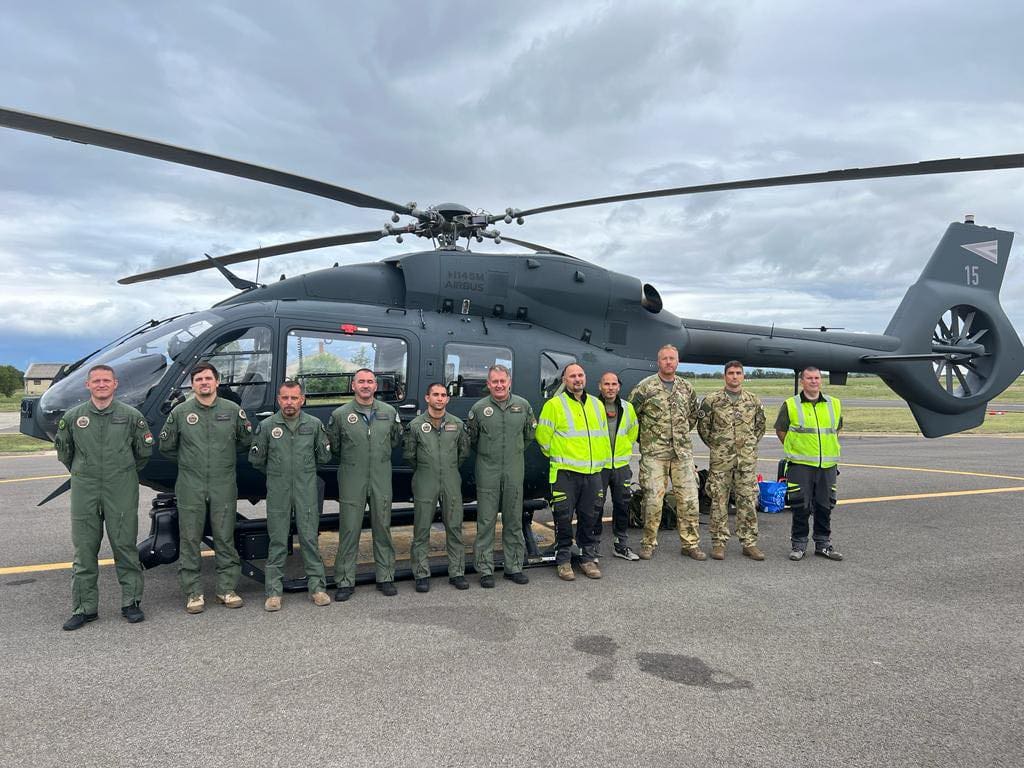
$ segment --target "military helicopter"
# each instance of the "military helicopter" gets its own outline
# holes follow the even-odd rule
[[[123,278],[120,284],[162,279],[215,267],[240,291],[207,310],[147,322],[66,368],[43,396],[22,401],[21,432],[52,440],[61,414],[87,397],[84,382],[89,366],[103,362],[117,369],[120,398],[142,411],[156,434],[170,410],[189,393],[189,369],[198,360],[211,360],[222,373],[221,393],[259,419],[274,412],[276,388],[287,376],[305,383],[308,411],[326,421],[332,409],[352,396],[351,377],[356,368],[369,367],[378,375],[378,397],[394,405],[406,422],[418,414],[427,383],[442,381],[451,393],[450,411],[462,417],[484,393],[487,367],[500,362],[513,370],[513,390],[539,407],[554,392],[565,364],[579,361],[593,378],[607,370],[618,372],[625,392],[655,370],[656,351],[666,342],[678,346],[682,362],[720,364],[735,358],[747,365],[798,370],[812,364],[830,372],[830,384],[844,384],[849,371],[875,373],[907,401],[924,436],[937,437],[981,425],[987,403],[1012,383],[1024,368],[1024,347],[998,301],[1014,233],[977,225],[972,219],[950,224],[920,276],[908,290],[882,335],[827,330],[798,330],[680,318],[666,309],[656,287],[545,246],[502,235],[494,226],[554,211],[641,199],[765,187],[1024,167],[1024,154],[951,159],[699,185],[608,196],[493,214],[450,203],[426,207],[392,202],[343,187],[252,164],[29,113],[0,108],[1,126],[241,177],[391,214],[382,227],[211,257]],[[239,278],[227,266],[256,259],[338,245],[378,241],[387,237],[428,239],[434,247],[377,262],[331,267],[264,285]],[[147,567],[176,559],[176,522],[168,512],[140,548]],[[534,445],[528,452],[525,490],[527,523],[547,491],[547,464]],[[155,452],[139,480],[162,493],[155,503],[170,511],[176,468]],[[239,549],[251,575],[267,544],[263,520],[239,519]],[[239,457],[238,495],[255,503],[265,496],[264,479]],[[527,254],[474,253],[467,246],[488,239],[522,245]],[[411,471],[395,455],[394,500],[410,500]],[[334,466],[322,470],[325,498],[337,498]],[[472,460],[463,467],[466,499],[475,498]],[[337,529],[337,514],[322,514],[322,530]]]

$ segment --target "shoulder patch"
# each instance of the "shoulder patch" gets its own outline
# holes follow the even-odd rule
[[[247,417],[245,412],[244,409],[239,409],[238,414],[241,419],[246,419]]]
[[[67,424],[65,420],[66,419],[61,418],[58,423],[58,429],[60,430],[64,430],[67,428]]]
[[[473,420],[475,417],[475,411],[471,410],[468,415],[468,420]]]

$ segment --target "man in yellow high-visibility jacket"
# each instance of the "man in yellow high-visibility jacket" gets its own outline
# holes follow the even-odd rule
[[[597,562],[599,541],[595,536],[595,504],[604,493],[600,483],[602,470],[612,465],[612,455],[605,412],[600,399],[586,393],[586,374],[579,364],[571,363],[563,371],[564,392],[548,400],[543,407],[536,430],[536,439],[543,454],[549,458],[552,507],[556,537],[556,562],[559,578],[568,581],[575,579],[571,563],[571,548],[573,543],[572,516],[577,515],[576,542],[580,550],[581,569],[588,578],[597,579],[602,576]]]
[[[602,375],[598,385],[600,397],[606,416],[613,463],[601,472],[601,488],[606,493],[596,501],[595,537],[599,540],[602,532],[602,521],[606,496],[610,493],[612,504],[613,556],[629,561],[638,561],[639,557],[630,547],[628,542],[629,506],[632,496],[632,473],[630,464],[639,429],[639,424],[632,404],[620,397],[621,383],[617,374],[611,370]]]
[[[809,517],[813,514],[813,538],[816,555],[838,561],[844,557],[831,543],[831,513],[836,503],[836,483],[840,450],[838,434],[842,426],[841,401],[821,392],[821,373],[817,367],[807,367],[800,373],[801,392],[783,402],[775,424],[776,435],[784,447],[787,461],[787,500],[793,509],[790,560],[798,561],[803,558],[808,543]]]

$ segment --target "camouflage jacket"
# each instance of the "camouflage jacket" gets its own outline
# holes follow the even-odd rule
[[[766,417],[762,403],[756,394],[743,390],[734,403],[724,388],[704,397],[698,410],[697,432],[710,450],[710,461],[709,466],[711,470],[731,468],[736,465],[751,466],[757,462],[758,445],[766,430]]]
[[[638,443],[641,455],[661,459],[689,459],[692,455],[692,445],[689,433],[696,424],[698,404],[695,392],[690,384],[677,374],[671,392],[667,391],[656,373],[644,379],[633,389],[628,399],[634,407],[639,423]]]

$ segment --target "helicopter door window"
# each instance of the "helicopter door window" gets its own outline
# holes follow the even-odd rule
[[[220,374],[219,396],[237,403],[244,409],[255,411],[267,406],[272,370],[272,333],[270,328],[263,326],[256,327],[237,329],[221,336],[200,354],[200,359],[212,363]],[[191,392],[189,372],[186,372],[180,386],[171,392],[171,398],[167,405],[173,405],[185,399]]]
[[[560,385],[562,372],[566,366],[577,361],[575,356],[570,354],[550,351],[542,351],[540,361],[540,390],[542,398],[548,399],[554,396]]]
[[[444,383],[451,397],[479,398],[487,395],[488,391],[486,386],[488,370],[491,366],[501,364],[512,370],[512,353],[510,348],[452,343],[445,346],[446,361],[444,371]]]
[[[318,331],[294,330],[288,333],[286,376],[304,384],[308,406],[335,406],[349,401],[353,398],[352,379],[356,370],[366,367],[375,373],[377,380],[377,398],[386,402],[399,402],[405,399],[407,384],[408,350],[406,342],[399,338],[347,334]]]

